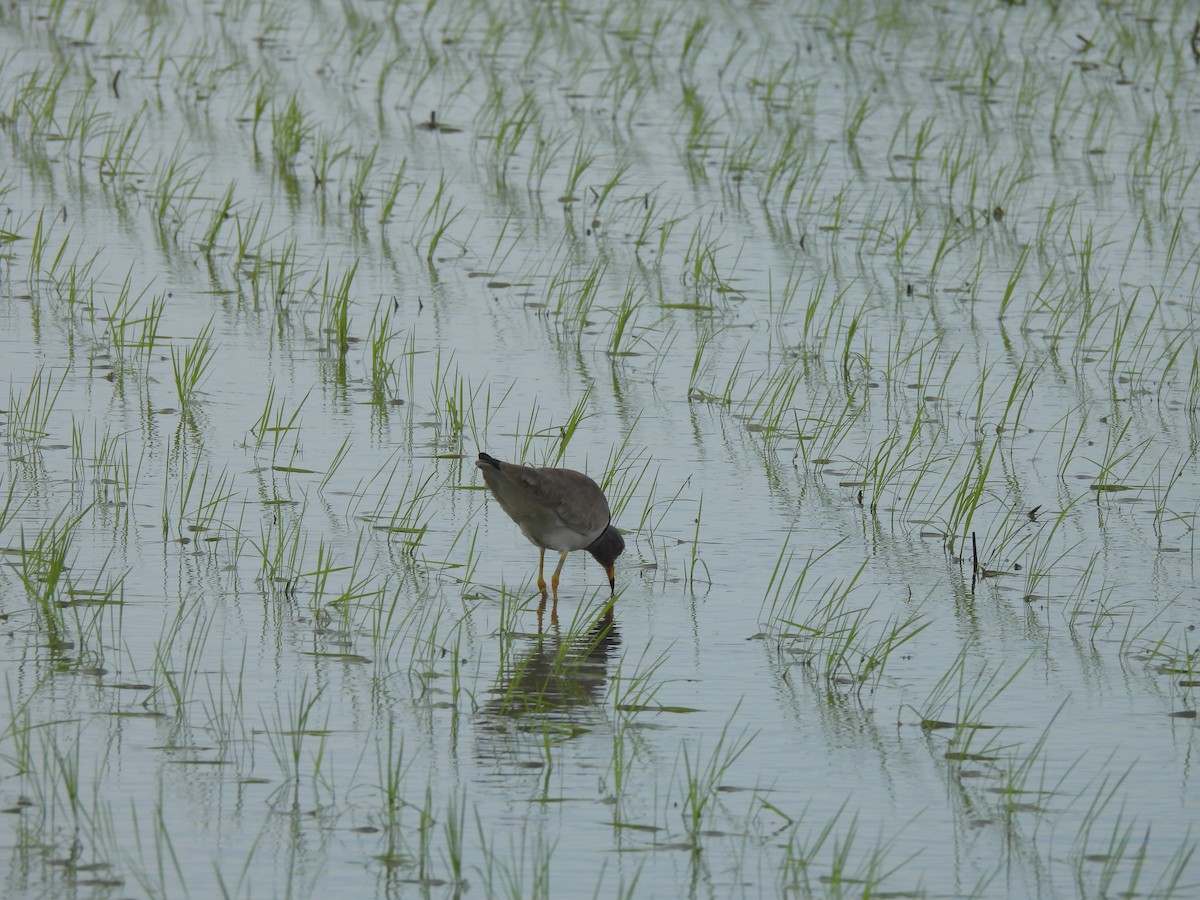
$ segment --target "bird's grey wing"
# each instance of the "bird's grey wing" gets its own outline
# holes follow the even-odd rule
[[[566,469],[526,469],[534,475],[530,483],[537,493],[539,501],[555,512],[567,526],[581,534],[593,534],[601,532],[611,521],[610,508],[603,493],[592,479],[580,472]]]

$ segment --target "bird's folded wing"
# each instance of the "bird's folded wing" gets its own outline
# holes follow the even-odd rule
[[[538,501],[554,511],[567,526],[581,534],[598,534],[609,524],[611,517],[609,506],[603,494],[590,478],[574,470],[541,470],[525,469],[532,477],[526,483],[535,490]]]

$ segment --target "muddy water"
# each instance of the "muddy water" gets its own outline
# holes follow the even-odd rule
[[[1133,11],[818,3],[803,16],[782,5],[631,3],[607,8],[472,4],[102,8],[70,3],[0,13],[4,260],[0,321],[3,591],[5,882],[17,897],[83,892],[106,896],[404,894],[711,896],[891,892],[995,896],[1182,890],[1193,882],[1187,781],[1194,737],[1197,284],[1195,78],[1186,11],[1164,2]],[[582,468],[604,483],[627,542],[611,624],[604,573],[583,553],[566,565],[557,616],[538,610],[535,552],[485,491],[471,460],[477,454]]]

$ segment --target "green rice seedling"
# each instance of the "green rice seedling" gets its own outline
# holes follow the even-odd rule
[[[786,419],[795,417],[793,403],[797,392],[805,377],[803,371],[790,360],[784,358],[772,370],[764,375],[761,392],[756,393],[753,404],[743,403],[742,414],[751,430],[762,434],[767,447],[774,448],[785,433],[783,423]],[[750,388],[753,393],[757,384]]]
[[[1077,496],[1055,513],[1051,524],[1038,530],[1029,541],[1029,548],[1024,567],[1024,598],[1026,602],[1033,602],[1038,596],[1039,585],[1050,582],[1060,570],[1060,566],[1068,563],[1081,542],[1077,542],[1061,550],[1056,557],[1051,558],[1052,549],[1058,546],[1055,539],[1063,525],[1070,521],[1070,512],[1081,497]],[[1027,514],[1027,518],[1033,519],[1038,513],[1031,515]]]
[[[162,520],[164,540],[168,539],[173,519],[177,540],[186,540],[184,532],[201,534],[212,529],[224,520],[228,501],[234,496],[233,479],[224,469],[216,477],[207,464],[201,473],[201,458],[199,454],[192,454],[190,467],[188,455],[179,451],[178,444],[175,448],[180,464],[179,476],[172,490],[170,467],[164,472],[165,483],[163,493]],[[169,506],[174,500],[175,514],[173,518]],[[172,455],[168,447],[168,459]]]
[[[1127,417],[1122,423],[1106,422],[1104,447],[1100,459],[1088,459],[1097,469],[1096,479],[1091,486],[1099,503],[1101,495],[1130,489],[1132,474],[1154,441],[1150,437],[1126,447],[1126,442],[1133,420]]]
[[[971,647],[964,647],[951,666],[930,691],[920,709],[903,704],[918,715],[920,728],[926,732],[950,730],[946,758],[960,761],[980,758],[981,754],[994,753],[996,749],[990,740],[982,750],[973,749],[976,733],[1001,727],[986,724],[983,717],[987,709],[1006,689],[1012,685],[1028,663],[1028,658],[1017,665],[1011,673],[1001,681],[1001,668],[990,671],[985,667],[977,673],[967,673],[967,662],[971,655]]]
[[[704,92],[694,83],[683,82],[680,87],[680,96],[678,110],[679,117],[686,126],[686,146],[690,152],[701,152],[709,147],[718,131],[717,126],[721,116],[715,116],[710,109]]]
[[[413,761],[406,759],[403,733],[397,736],[395,719],[389,715],[385,741],[376,741],[376,752],[379,787],[382,796],[384,829],[386,837],[386,846],[382,854],[375,858],[388,865],[403,865],[410,861],[405,849],[402,828],[402,812],[408,806],[402,794]]]
[[[559,164],[571,139],[566,129],[547,130],[539,121],[531,146],[526,177],[526,188],[536,195],[541,195],[545,187],[545,180],[552,169]],[[559,197],[559,203],[570,203],[580,198],[565,194]]]
[[[873,514],[877,512],[880,499],[889,487],[893,493],[899,493],[900,487],[898,483],[914,472],[914,476],[905,487],[905,493],[910,503],[925,474],[929,473],[933,462],[928,455],[924,459],[914,460],[921,449],[921,433],[926,423],[926,406],[916,406],[911,423],[906,429],[899,421],[885,437],[875,442],[867,451],[869,457],[862,462],[864,490],[871,500],[864,502]]]
[[[16,490],[18,482],[11,476],[8,481],[7,489],[4,493],[3,503],[0,507],[0,535],[4,532],[16,519],[22,508],[31,496],[27,493],[18,499]]]
[[[78,726],[73,740],[67,738],[60,732],[48,732],[43,734],[43,755],[52,774],[50,775],[53,793],[43,798],[52,820],[56,819],[60,810],[77,837],[79,830],[81,815],[83,780],[80,763],[81,759],[82,728]],[[74,865],[83,848],[76,843],[70,850],[69,865]]]
[[[82,163],[92,138],[99,130],[101,125],[111,119],[111,114],[104,112],[93,94],[93,83],[88,83],[77,92],[70,111],[66,125],[59,137],[66,147],[75,146],[74,158],[77,163]]]
[[[441,242],[446,239],[449,228],[462,214],[466,208],[454,206],[453,199],[448,194],[445,173],[441,173],[438,179],[438,184],[431,202],[420,218],[417,228],[419,235],[415,243],[418,248],[421,240],[429,240],[425,255],[426,261],[433,262]]]
[[[1188,468],[1196,460],[1196,452],[1194,448],[1187,456],[1170,466],[1165,480],[1161,477],[1162,469],[1162,458],[1155,469],[1155,482],[1153,486],[1154,508],[1153,526],[1156,537],[1161,547],[1164,538],[1163,529],[1166,524],[1178,524],[1190,531],[1193,526],[1193,514],[1175,513],[1170,507],[1170,495],[1183,477]],[[0,523],[4,517],[0,515]]]
[[[270,226],[269,218],[263,219],[263,204],[252,207],[246,214],[234,213],[233,218],[236,236],[233,267],[240,272],[249,260],[257,264],[266,250],[266,246],[271,237],[267,230]]]
[[[688,27],[684,35],[680,53],[679,69],[681,77],[689,80],[694,75],[697,63],[706,45],[712,29],[712,24],[709,18],[701,14],[697,16]]]
[[[637,424],[637,420],[627,429],[621,443],[612,447],[604,466],[603,473],[597,480],[608,499],[614,520],[621,519],[620,512],[626,508],[636,494],[648,470],[650,463],[643,450],[631,453],[629,449],[629,443]]]
[[[49,435],[50,422],[67,376],[70,369],[65,369],[55,385],[53,374],[39,367],[34,374],[28,390],[23,396],[15,393],[11,382],[6,412],[5,434],[20,454],[35,448],[39,441]]]
[[[213,320],[210,320],[186,349],[179,352],[173,344],[171,350],[171,359],[175,385],[181,408],[185,414],[189,414],[196,397],[197,387],[203,379],[215,357],[216,350],[212,342],[212,334]]]
[[[398,373],[397,363],[392,357],[390,350],[393,339],[400,333],[391,327],[391,303],[377,305],[368,332],[368,340],[370,379],[375,397],[381,402],[388,391],[397,387]]]
[[[148,897],[168,897],[185,891],[189,881],[185,874],[180,854],[171,836],[166,813],[169,804],[163,795],[164,786],[160,781],[159,792],[152,810],[153,817],[149,826],[151,838],[147,843],[149,847],[143,847],[143,831],[138,811],[139,806],[135,798],[131,798],[130,815],[138,860],[134,860],[131,853],[127,862],[128,870]]]
[[[205,657],[205,649],[211,630],[213,617],[206,614],[200,603],[181,602],[177,607],[173,618],[165,625],[155,648],[155,688],[151,697],[168,697],[175,718],[181,722],[187,720],[187,709],[193,702],[198,680]]]
[[[936,139],[934,132],[935,119],[932,115],[925,118],[918,124],[915,136],[911,134],[910,123],[910,110],[906,110],[899,119],[889,146],[889,168],[892,161],[904,162],[910,165],[909,177],[914,183],[918,181],[918,166],[925,159],[926,153]],[[903,143],[903,148],[898,150],[897,145]]]
[[[789,128],[782,142],[774,149],[766,151],[767,158],[761,163],[767,174],[760,187],[759,196],[764,206],[778,210],[781,216],[789,208],[794,193],[801,183],[813,176],[810,170],[810,156],[812,149],[810,136],[799,123],[793,123]]]
[[[297,291],[297,284],[299,273],[296,260],[297,242],[294,237],[286,240],[281,248],[272,248],[265,258],[259,257],[255,260],[256,271],[261,266],[267,277],[266,295],[269,302],[276,308],[287,309]],[[323,290],[321,294],[322,305],[321,310],[326,312],[329,295]],[[328,277],[328,267],[323,274]],[[257,294],[257,278],[255,282]]]
[[[234,762],[240,770],[253,769],[253,743],[246,725],[245,708],[246,648],[244,647],[237,672],[232,673],[223,666],[216,674],[215,690],[210,676],[205,678],[208,696],[199,700],[204,714],[204,729],[216,744],[217,757],[223,761]],[[207,640],[208,632],[207,628],[203,636]]]
[[[4,216],[4,224],[0,228],[0,258],[10,264],[14,258],[10,250],[18,242],[26,239],[22,232],[27,225],[32,215],[12,221],[14,217],[10,210]],[[6,173],[0,173],[0,201],[4,200],[13,188],[12,182],[6,180]],[[31,265],[29,269],[30,276],[36,269]],[[44,214],[43,210],[39,215],[39,220]]]
[[[298,420],[301,412],[311,393],[310,389],[289,413],[282,402],[276,405],[275,398],[275,385],[273,381],[269,387],[262,411],[258,418],[250,428],[250,433],[254,439],[253,447],[256,457],[269,439],[272,465],[276,463],[285,440],[291,438],[293,456],[299,447],[301,425]]]
[[[90,314],[94,311],[97,280],[92,271],[100,257],[101,252],[97,251],[87,258],[81,258],[77,253],[60,277],[55,273],[48,274],[46,279],[55,292],[59,301],[66,304],[71,314],[78,311]]]
[[[126,352],[131,352],[135,357],[140,357],[145,367],[149,366],[153,358],[154,350],[160,339],[160,326],[168,298],[166,294],[158,294],[150,297],[144,314],[133,316],[125,313],[116,319],[110,319],[109,333],[114,349],[123,357]],[[122,306],[121,301],[130,296],[127,289],[128,280],[122,286],[118,307]],[[147,288],[133,302],[135,303],[145,295]]]
[[[1065,706],[1065,700],[1051,716],[1038,738],[1027,751],[1023,746],[1019,755],[1015,750],[1008,752],[1000,762],[999,783],[989,788],[988,793],[997,798],[1003,819],[1010,825],[1019,813],[1028,812],[1040,814],[1048,811],[1044,805],[1047,799],[1059,795],[1079,761],[1070,764],[1058,773],[1054,783],[1048,783],[1048,761],[1045,755],[1051,729]],[[1037,784],[1030,782],[1036,770],[1040,770]]]
[[[358,259],[348,269],[336,282],[331,279],[331,269],[329,263],[325,266],[319,317],[320,331],[336,348],[339,357],[344,357],[350,345],[350,321],[351,288],[358,266]]]
[[[770,578],[759,616],[765,627],[775,627],[776,621],[795,616],[800,602],[805,595],[804,586],[814,564],[830,553],[840,545],[841,540],[820,553],[815,555],[811,552],[799,575],[784,595],[785,582],[795,554],[787,551],[792,535],[790,531],[784,538]]]
[[[703,494],[701,494],[697,504],[697,510],[695,518],[695,529],[691,543],[690,556],[690,563],[686,581],[689,586],[694,589],[697,579],[697,566],[704,568],[705,583],[712,585],[711,574],[706,563],[698,557],[700,542],[699,538],[703,507]]]
[[[738,711],[736,707],[723,727],[711,754],[707,760],[703,759],[698,745],[694,759],[685,742],[681,749],[683,764],[683,778],[679,786],[680,795],[679,806],[687,841],[693,853],[701,853],[704,834],[714,813],[723,781],[735,762],[749,747],[755,736],[744,728],[734,737],[729,731]]]
[[[350,155],[351,149],[348,145],[338,144],[337,140],[341,133],[333,134],[323,129],[315,129],[314,133],[311,166],[313,177],[314,188],[320,190],[324,189],[330,179],[333,166]],[[350,198],[353,202],[353,193]]]
[[[887,858],[894,841],[893,837],[872,848],[865,860],[852,867],[852,851],[857,838],[858,820],[856,815],[850,823],[844,837],[833,836],[829,873],[820,879],[822,884],[832,887],[835,891],[844,884],[855,896],[873,896],[886,892],[881,890],[881,885],[913,860],[918,852],[896,864],[888,863]]]
[[[1118,890],[1114,883],[1123,864],[1130,868],[1129,879],[1125,887],[1131,893],[1142,893],[1138,886],[1147,854],[1150,829],[1145,829],[1139,846],[1134,843],[1137,837],[1136,822],[1126,820],[1123,802],[1113,818],[1107,839],[1102,838],[1098,846],[1091,840],[1108,807],[1113,804],[1132,771],[1132,765],[1118,776],[1104,774],[1085,814],[1072,851],[1075,878],[1078,889],[1089,893],[1098,891],[1108,895]],[[1176,880],[1183,873],[1176,871],[1171,880]],[[1093,879],[1089,872],[1098,869]],[[1194,850],[1194,844],[1188,852],[1189,857]]]
[[[836,459],[841,442],[848,437],[868,411],[867,405],[852,398],[843,398],[833,394],[826,394],[822,409],[811,415],[801,418],[796,413],[795,420],[797,436],[797,446],[793,459],[802,458],[806,466],[824,466]],[[813,444],[813,450],[806,449],[806,443]]]
[[[454,891],[465,890],[468,885],[466,877],[465,862],[466,790],[456,790],[447,802],[443,818],[444,854],[450,882]]]
[[[1020,249],[1016,263],[1006,283],[1005,289],[1000,301],[998,318],[1004,319],[1021,279],[1031,250],[1027,244]]]
[[[706,219],[699,221],[690,238],[682,260],[682,277],[686,283],[696,287],[715,286],[723,283],[719,274],[718,255],[726,249],[728,245],[720,244],[720,235],[714,235],[712,231],[716,216],[711,216]]]
[[[594,166],[596,159],[596,146],[594,140],[588,138],[586,132],[580,131],[575,140],[575,149],[571,151],[571,157],[566,167],[566,183],[562,195],[558,199],[560,203],[571,203],[580,198],[580,188],[585,174]]]
[[[964,228],[959,221],[953,218],[947,218],[943,225],[943,229],[935,249],[928,276],[931,282],[936,281],[938,274],[948,257],[955,251],[972,240],[975,235],[970,228]]]
[[[183,158],[184,147],[180,142],[171,153],[157,162],[150,176],[153,187],[151,191],[152,209],[160,228],[174,238],[183,223],[187,206],[193,201],[203,181],[204,172],[195,170],[196,157]]]
[[[601,183],[598,188],[593,186],[589,188],[591,200],[590,215],[598,216],[605,202],[624,182],[625,178],[631,167],[629,163],[621,162],[614,167],[607,180]]]
[[[837,812],[827,820],[816,834],[803,843],[799,839],[799,830],[802,824],[812,820],[808,815],[801,815],[795,818],[788,817],[787,837],[777,875],[780,892],[784,896],[794,891],[799,896],[806,896],[816,892],[811,873],[817,870],[817,862],[822,850],[833,837],[838,823],[846,809],[845,802]],[[852,836],[855,830],[857,819],[854,819],[849,830]]]
[[[658,258],[661,258],[664,247],[671,233],[676,225],[683,220],[682,215],[663,219],[659,215],[659,208],[656,194],[653,200],[648,192],[642,199],[642,206],[644,214],[641,218],[633,241],[636,253],[640,253],[640,249],[651,244],[651,235],[656,232],[659,238],[658,243]],[[679,208],[677,203],[674,208]]]
[[[208,224],[197,246],[206,256],[210,256],[216,247],[219,234],[225,223],[233,217],[235,182],[231,181],[222,197],[213,206]]]
[[[425,792],[424,803],[417,813],[417,839],[416,862],[416,875],[418,883],[424,884],[429,883],[432,874],[431,865],[431,849],[434,827],[437,823],[434,814],[433,806],[432,787],[427,783]]]
[[[431,472],[421,480],[412,470],[407,474],[401,493],[390,513],[384,512],[387,501],[386,491],[394,474],[394,470],[388,479],[375,511],[368,518],[374,529],[390,536],[400,536],[407,552],[412,553],[420,545],[429,527],[429,509],[441,484],[435,482],[437,472]]]
[[[699,387],[700,377],[707,372],[708,366],[704,359],[705,355],[712,340],[719,334],[721,330],[703,329],[697,338],[689,380],[687,395],[688,401],[715,402],[722,399],[714,394]]]
[[[847,145],[855,160],[858,160],[857,143],[858,137],[867,118],[880,107],[872,102],[872,94],[868,93],[859,98],[858,102],[848,108],[844,116],[843,132],[845,136]],[[861,162],[855,162],[856,168],[861,169]]]
[[[592,385],[588,384],[568,415],[566,421],[560,426],[553,458],[547,465],[558,465],[565,460],[567,449],[579,426],[589,416],[587,409],[591,395]]]
[[[515,220],[514,214],[509,214],[505,218],[498,231],[494,245],[488,260],[487,266],[488,270],[499,270],[506,265],[510,254],[520,245],[525,234],[523,229],[509,239],[509,228]],[[501,251],[507,238],[509,241],[507,250]]]
[[[554,309],[559,321],[559,327],[563,336],[573,335],[577,345],[581,342],[585,328],[589,323],[589,315],[601,288],[604,275],[607,270],[607,261],[600,258],[594,261],[582,278],[563,272],[551,277],[547,287],[547,297],[555,297]]]
[[[266,734],[283,780],[276,794],[277,798],[290,800],[286,809],[293,814],[300,813],[300,788],[304,777],[305,749],[311,738],[316,738],[316,745],[309,758],[312,769],[310,777],[315,785],[322,765],[330,732],[328,726],[329,712],[326,708],[324,721],[318,726],[315,716],[323,691],[318,689],[310,694],[306,679],[300,686],[298,694],[287,698],[282,705],[278,698],[266,729]]]
[[[123,181],[141,172],[141,168],[136,159],[140,143],[145,134],[145,125],[144,117],[148,104],[145,100],[135,114],[123,125],[116,122],[104,131],[104,142],[98,159],[98,171],[102,181]]]
[[[306,120],[305,114],[300,106],[297,93],[293,93],[284,104],[278,106],[271,102],[272,148],[276,162],[286,169],[293,168],[303,144],[313,134],[314,126]]]
[[[540,830],[530,839],[528,823],[522,827],[519,839],[510,838],[507,859],[501,857],[495,846],[496,838],[489,835],[477,810],[476,817],[478,844],[483,861],[477,868],[481,878],[484,892],[489,897],[533,898],[546,900],[552,896],[550,876],[552,859],[558,842],[549,840]]]
[[[849,597],[865,567],[865,562],[850,579],[828,586],[806,614],[799,617],[790,612],[775,621],[779,642],[804,653],[805,659],[819,662],[817,670],[830,686],[850,686],[857,692],[867,685],[878,683],[893,651],[914,638],[930,624],[920,613],[894,614],[880,626],[873,626],[868,617],[872,606],[849,608]],[[793,604],[800,595],[798,586],[788,593]],[[801,581],[808,569],[806,565]]]
[[[400,192],[406,184],[406,175],[408,160],[406,156],[400,162],[395,172],[384,188],[380,206],[380,212],[378,220],[379,224],[385,224],[391,221],[393,212]]]
[[[65,254],[70,237],[70,232],[65,236],[48,269],[44,268],[45,254],[48,249],[53,222],[44,223],[44,210],[39,213],[31,240],[27,273],[27,281],[31,289],[35,289],[43,277],[52,279],[59,263]]]
[[[354,169],[348,186],[349,202],[351,209],[361,213],[368,204],[368,185],[375,162],[378,149],[378,144],[372,146],[369,152],[361,154],[356,160]]]
[[[508,182],[508,169],[526,136],[535,132],[538,121],[539,102],[531,90],[525,90],[515,108],[509,104],[501,91],[494,92],[479,114],[490,126],[482,129],[491,154],[488,167],[495,187],[505,187]]]
[[[27,545],[23,528],[20,537],[16,573],[30,602],[38,629],[48,635],[51,648],[55,651],[75,646],[68,636],[66,610],[75,608],[66,601],[69,595],[75,532],[89,508],[70,516],[65,508],[39,530],[32,543]]]
[[[1073,632],[1079,623],[1086,622],[1090,630],[1089,639],[1093,641],[1100,628],[1109,628],[1120,613],[1119,606],[1133,607],[1131,603],[1110,604],[1117,585],[1104,581],[1096,591],[1091,590],[1092,581],[1103,561],[1101,553],[1097,552],[1088,559],[1068,593],[1063,596],[1063,614]],[[1126,612],[1126,620],[1132,619],[1132,609]]]
[[[97,443],[93,462],[94,478],[93,485],[95,502],[111,507],[127,507],[132,498],[139,479],[131,474],[129,447],[125,435],[106,435],[100,437]]]
[[[650,647],[645,647],[632,670],[627,671],[626,657],[622,656],[618,661],[608,683],[608,701],[614,711],[624,720],[642,712],[691,712],[689,708],[664,706],[655,699],[664,682],[655,678],[667,660],[667,651],[663,651],[656,657],[650,658]]]
[[[826,145],[821,154],[814,162],[807,158],[802,169],[802,178],[789,178],[784,189],[789,196],[799,188],[800,192],[796,199],[795,205],[797,217],[809,215],[817,206],[828,186],[825,173],[828,168],[830,147]]]
[[[71,466],[71,478],[73,483],[82,484],[87,480],[85,453],[83,446],[83,435],[81,422],[72,420]]]
[[[469,380],[462,376],[459,366],[455,362],[452,374],[448,363],[443,369],[441,354],[439,350],[435,364],[435,373],[431,384],[430,401],[440,425],[444,426],[448,435],[447,445],[461,453],[464,434],[468,428],[476,439],[484,435],[493,410],[485,406],[484,424],[481,429],[477,413],[481,386],[472,386]],[[491,400],[490,386],[487,393],[487,401]]]
[[[952,491],[935,510],[933,514],[938,515],[948,506],[945,518],[945,532],[948,552],[952,558],[960,558],[963,552],[962,545],[971,534],[971,526],[978,511],[988,494],[988,479],[999,445],[999,441],[992,441],[985,458],[982,445],[969,450],[961,447],[955,461],[964,452],[969,452],[968,468]],[[942,482],[944,486],[952,477],[953,465]]]
[[[762,156],[760,146],[761,136],[753,132],[736,142],[727,137],[724,144],[720,168],[721,180],[731,185],[740,185],[746,178],[748,173],[760,171],[768,167]]]
[[[632,352],[622,348],[622,343],[638,308],[645,299],[644,295],[635,297],[636,286],[631,277],[627,283],[626,288],[619,307],[615,312],[609,340],[608,355],[613,358],[628,355]]]
[[[261,577],[264,584],[279,589],[284,595],[291,595],[301,574],[307,546],[307,539],[302,507],[295,515],[266,517],[260,524],[260,535],[257,547]]]

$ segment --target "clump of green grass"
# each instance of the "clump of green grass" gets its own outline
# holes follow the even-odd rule
[[[187,414],[191,412],[196,398],[198,386],[207,373],[215,358],[217,349],[212,340],[213,321],[210,320],[187,348],[180,351],[173,345],[171,349],[171,360],[175,386],[181,409]]]

